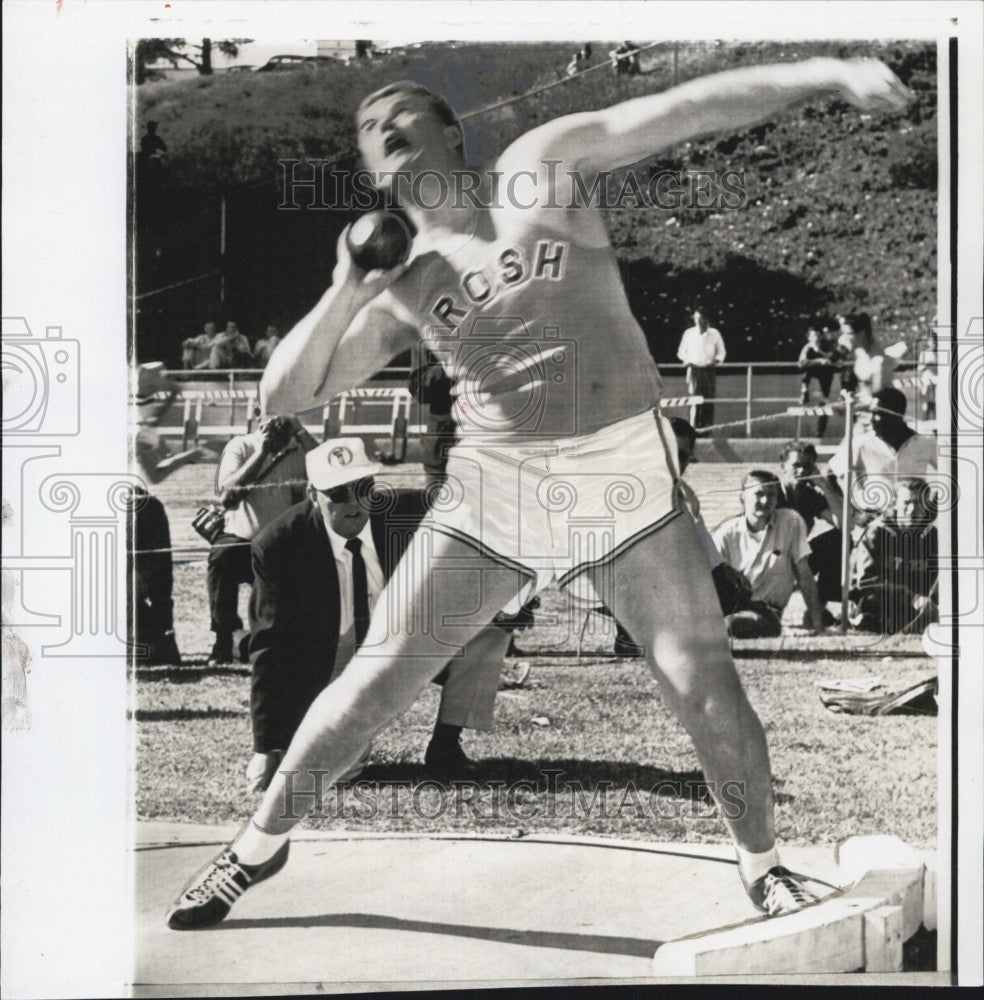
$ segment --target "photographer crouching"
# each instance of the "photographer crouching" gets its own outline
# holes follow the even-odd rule
[[[233,437],[224,448],[216,476],[216,489],[224,509],[224,524],[212,539],[207,571],[207,582],[212,631],[216,638],[208,661],[209,666],[233,661],[233,634],[244,626],[238,612],[239,585],[253,583],[250,541],[261,528],[304,497],[306,481],[305,454],[317,444],[296,417],[274,416],[263,421],[256,432]]]

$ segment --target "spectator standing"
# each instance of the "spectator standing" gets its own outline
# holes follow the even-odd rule
[[[931,623],[938,621],[937,591],[938,579],[938,539],[929,497],[929,484],[922,477],[905,477],[897,482],[893,509],[870,523],[852,554],[850,600],[851,622],[855,627],[880,633],[921,632]]]
[[[209,660],[210,665],[231,661],[233,657],[233,634],[243,626],[238,613],[239,585],[253,582],[249,542],[260,529],[303,497],[306,481],[305,453],[316,445],[295,417],[273,417],[262,422],[257,432],[231,438],[222,453],[217,474],[217,488],[227,509],[223,531],[212,545],[208,559],[207,581],[212,631],[216,634]]]
[[[804,520],[792,509],[776,509],[779,487],[778,477],[766,470],[753,470],[744,477],[741,486],[740,501],[742,513],[719,526],[713,534],[714,541],[724,560],[748,579],[752,589],[752,598],[747,608],[727,617],[729,633],[736,638],[776,637],[782,634],[781,617],[797,583],[803,595],[815,635],[821,634],[824,628],[821,604],[809,563],[810,550]]]
[[[147,650],[136,654],[140,665],[181,664],[181,657],[176,642],[173,619],[173,566],[168,518],[160,500],[150,495],[144,487],[136,486],[133,492],[133,508],[127,521],[128,537],[128,580],[133,581],[128,591],[132,610],[131,631],[133,642]]]
[[[841,548],[842,542],[840,508],[840,497],[831,482],[818,471],[816,447],[809,443],[795,440],[786,444],[782,450],[777,509],[789,508],[796,511],[804,520],[810,550],[809,562],[811,570],[817,580],[817,587],[821,602],[841,601]],[[832,624],[824,611],[825,624]]]
[[[141,138],[140,147],[140,151],[145,160],[149,160],[155,158],[159,159],[162,155],[167,153],[167,147],[163,140],[157,133],[158,123],[155,121],[148,121],[145,134]]]
[[[179,384],[165,376],[162,362],[147,362],[139,365],[137,369],[136,406],[137,411],[135,422],[138,428],[134,441],[135,456],[142,472],[151,483],[158,483],[182,465],[199,458],[201,452],[197,447],[176,453],[171,450],[162,439],[156,428],[171,408],[181,389]]]
[[[253,539],[252,554],[255,583],[250,603],[252,684],[251,707],[255,751],[247,775],[256,791],[266,786],[309,706],[328,684],[343,671],[365,635],[370,614],[386,580],[390,577],[426,509],[420,491],[376,492],[372,478],[380,469],[368,460],[362,440],[344,437],[326,442],[307,454],[308,497],[266,525]],[[443,688],[437,722],[425,754],[426,770],[436,778],[462,778],[476,771],[459,744],[462,728],[490,729],[506,634],[492,627],[474,638],[439,677]]]
[[[853,437],[853,471],[858,480],[851,498],[854,509],[869,517],[882,512],[879,504],[893,494],[895,480],[901,475],[925,476],[936,471],[938,464],[936,438],[916,433],[904,420],[907,405],[905,395],[896,387],[887,387],[875,392],[867,408],[871,412],[870,429]],[[845,439],[828,462],[828,470],[837,481],[842,494],[847,470],[847,443]]]
[[[630,41],[625,41],[609,52],[612,62],[613,69],[616,75],[637,75],[640,71],[640,66],[637,46]]]
[[[936,420],[936,388],[938,383],[937,370],[938,360],[936,346],[922,348],[919,353],[916,370],[919,405],[919,414],[924,421]]]
[[[160,184],[162,177],[164,163],[167,153],[167,147],[163,140],[157,133],[158,123],[154,121],[148,121],[146,131],[140,140],[140,148],[136,161],[138,186],[142,182],[155,186]]]
[[[239,330],[235,322],[229,321],[226,325],[225,331],[216,337],[211,349],[208,367],[215,370],[222,369],[249,368],[253,365],[253,355],[248,340]]]
[[[845,316],[841,315],[837,317],[839,328],[839,333],[832,354],[832,360],[839,370],[841,390],[853,393],[857,387],[857,378],[855,372],[855,368],[857,344],[855,332]]]
[[[451,391],[453,384],[439,361],[429,352],[425,352],[425,359],[411,374],[408,387],[410,393],[423,406],[427,406],[427,431],[421,435],[422,459],[428,485],[437,485],[444,482],[449,450],[455,442],[457,429],[452,414],[453,396]]]
[[[274,350],[282,339],[277,326],[273,325],[268,325],[264,337],[257,341],[254,352],[254,359],[258,367],[265,368]]]
[[[907,349],[905,342],[899,342],[882,350],[874,334],[871,317],[865,312],[848,317],[847,322],[855,335],[854,372],[859,401],[868,403],[875,392],[892,385],[892,379],[900,359]]]
[[[675,416],[668,419],[674,434],[680,477],[676,483],[676,489],[682,506],[694,520],[700,542],[706,553],[712,569],[712,575],[723,614],[729,615],[744,607],[751,595],[751,586],[741,573],[735,570],[723,560],[701,516],[699,499],[682,477],[687,467],[693,459],[697,437],[696,429],[685,419]],[[625,656],[640,656],[643,652],[616,618],[615,654]],[[610,610],[603,606],[597,610],[613,618]]]
[[[678,357],[686,366],[687,389],[689,394],[704,396],[705,402],[693,408],[691,422],[698,431],[713,423],[716,376],[716,365],[724,361],[726,357],[726,351],[722,336],[716,328],[710,327],[702,310],[698,309],[693,312],[694,325],[684,332],[678,350]]]

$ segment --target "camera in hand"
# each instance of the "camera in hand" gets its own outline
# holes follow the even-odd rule
[[[274,416],[265,424],[264,429],[274,453],[286,447],[294,433],[294,429],[289,418],[282,416]]]

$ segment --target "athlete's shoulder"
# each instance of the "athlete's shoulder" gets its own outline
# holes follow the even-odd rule
[[[590,250],[609,249],[610,241],[603,217],[593,202],[596,190],[593,178],[558,160],[548,160],[536,153],[535,147],[524,144],[522,136],[498,158],[489,174],[494,180],[488,191],[490,210],[499,230],[513,232],[534,229],[565,239],[573,245]]]

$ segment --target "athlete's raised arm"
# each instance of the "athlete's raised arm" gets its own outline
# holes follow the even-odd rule
[[[417,340],[417,333],[408,323],[394,314],[399,309],[385,290],[407,269],[402,264],[389,271],[363,272],[354,266],[346,245],[344,231],[338,242],[338,256],[332,284],[314,308],[296,324],[272,354],[260,382],[260,398],[264,411],[269,414],[294,414],[325,403],[341,392],[359,385]]]
[[[750,127],[799,102],[829,94],[868,110],[902,109],[911,98],[910,92],[882,62],[872,59],[844,61],[831,58],[813,58],[800,62],[746,67],[698,78],[663,92],[633,99],[602,110],[564,116],[524,134],[504,152],[497,165],[507,172],[519,170],[541,170],[544,163],[560,164],[550,176],[562,179],[565,169],[595,173],[633,164],[675,144],[706,135]]]

